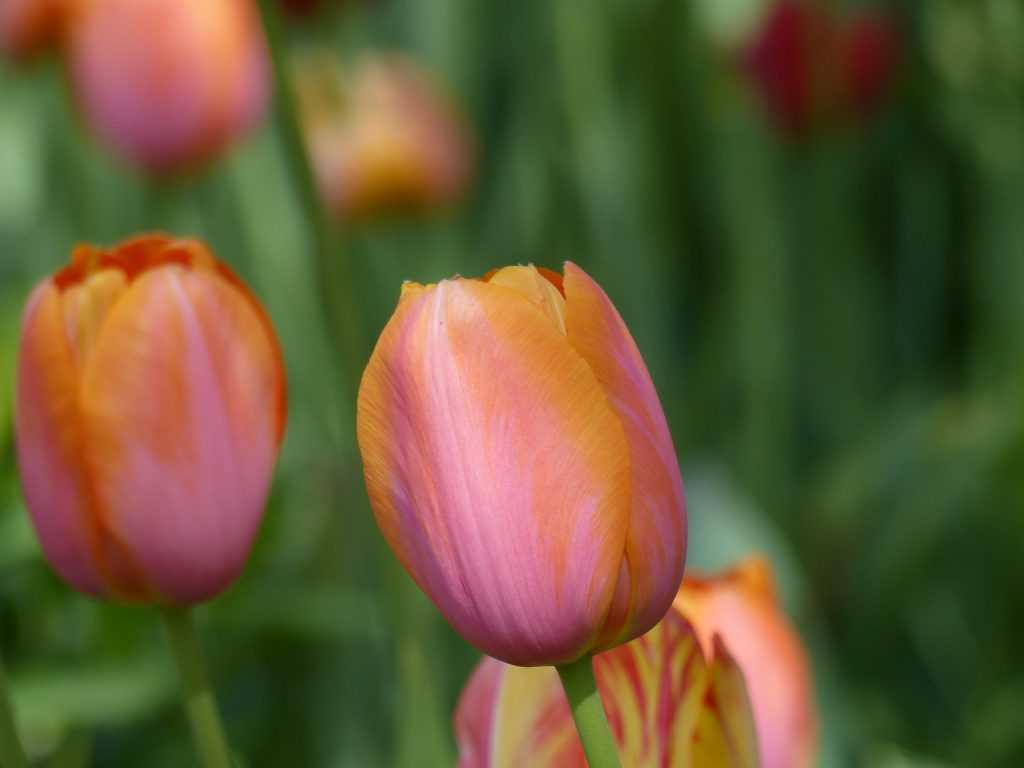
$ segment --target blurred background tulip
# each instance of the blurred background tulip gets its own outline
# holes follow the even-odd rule
[[[755,768],[759,766],[754,721],[741,672],[719,638],[711,648],[703,651],[694,629],[673,609],[655,628],[641,638],[594,658],[594,670],[603,705],[613,730],[623,768],[659,768],[663,766],[687,766],[691,768]],[[479,663],[462,693],[453,721],[459,752],[458,768],[583,768],[587,765],[564,692],[553,668],[517,668],[487,657]]]
[[[705,653],[713,652],[716,635],[731,653],[743,674],[754,711],[762,768],[810,768],[816,764],[817,744],[817,714],[810,665],[806,648],[777,601],[774,578],[768,560],[751,556],[729,571],[707,578],[691,572],[686,575],[673,609],[693,626]]]
[[[68,29],[67,56],[72,89],[87,124],[103,141],[129,162],[158,175],[184,172],[208,162],[259,123],[266,110],[270,88],[267,55],[259,19],[251,0],[86,0],[75,6]]]
[[[342,219],[354,219],[397,213],[423,212],[452,205],[463,197],[471,178],[473,166],[473,142],[453,102],[418,63],[399,56],[369,55],[347,71],[330,55],[310,56],[296,67],[296,78],[306,139],[321,193],[328,208]]]
[[[0,51],[12,58],[19,59],[26,58],[57,42],[69,0],[0,0]]]
[[[76,248],[70,265],[36,287],[25,311],[18,367],[16,419],[18,461],[26,503],[45,553],[54,569],[74,587],[95,597],[183,606],[205,600],[226,589],[240,573],[258,530],[286,419],[284,371],[277,339],[264,311],[240,281],[199,242],[154,235],[127,241],[107,251],[87,245]]]
[[[778,0],[767,9],[759,29],[755,31],[744,53],[745,68],[762,102],[783,131],[792,136],[803,136],[837,120],[862,120],[871,115],[893,83],[898,57],[896,26],[891,16],[879,11],[863,11],[858,14],[844,14],[835,10],[832,3],[819,0]]]
[[[645,632],[663,617],[679,586],[686,549],[686,517],[682,486],[671,437],[646,366],[622,319],[601,288],[575,264],[566,263],[564,276],[526,266],[495,270],[483,280],[454,279],[428,286],[405,284],[397,310],[383,332],[364,374],[359,396],[357,426],[368,492],[381,531],[413,578],[466,640],[489,655],[520,665],[559,664],[622,643]]]

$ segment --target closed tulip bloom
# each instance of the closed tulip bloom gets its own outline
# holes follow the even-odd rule
[[[369,57],[347,73],[330,57],[314,57],[298,68],[296,81],[299,94],[305,135],[322,195],[329,209],[341,218],[353,219],[396,212],[426,212],[455,202],[463,196],[472,175],[472,142],[454,105],[420,66],[396,56]]]
[[[382,533],[412,577],[465,639],[487,654],[517,665],[561,664],[628,641],[655,626],[671,604],[681,580],[686,546],[686,512],[676,455],[655,389],[636,345],[610,299],[582,269],[567,262],[564,277],[535,267],[507,267],[480,279],[454,279],[427,286],[405,284],[397,310],[382,333],[364,374],[358,400],[358,436],[370,500]]]
[[[59,34],[67,0],[0,0],[0,50],[10,58],[23,59],[54,43]]]
[[[268,54],[256,10],[251,0],[81,0],[69,25],[68,61],[73,90],[87,122],[103,141],[135,165],[154,173],[186,171],[211,159],[255,125],[265,113],[270,89]]]
[[[817,749],[817,717],[808,655],[800,638],[778,605],[770,566],[764,559],[754,556],[735,568],[712,578],[686,577],[674,607],[693,624],[704,650],[710,648],[716,635],[722,638],[744,673],[753,706],[763,768],[807,768],[814,765]]]
[[[211,598],[233,583],[243,566],[259,526],[286,419],[285,381],[280,348],[265,312],[237,277],[199,242],[152,235],[125,242],[109,251],[85,245],[76,248],[70,265],[36,287],[24,313],[17,377],[16,412],[17,453],[25,500],[44,552],[54,569],[76,589],[96,597],[168,605],[185,605]]]
[[[655,628],[641,638],[594,658],[595,679],[624,768],[755,768],[758,764],[755,730],[741,672],[720,641],[706,657],[691,626],[675,611],[671,611]],[[454,718],[460,768],[585,768],[587,764],[558,675],[552,668],[520,668],[486,657],[478,666],[462,694]]]

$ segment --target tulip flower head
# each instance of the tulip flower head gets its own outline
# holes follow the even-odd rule
[[[756,768],[758,761],[756,737],[748,698],[740,670],[719,638],[710,654],[705,655],[693,629],[677,611],[672,611],[653,629],[641,638],[593,658],[594,674],[623,768],[661,768],[665,766],[687,766],[691,768]],[[459,751],[459,768],[586,768],[587,763],[571,715],[569,705],[554,668],[516,668],[486,657],[477,667],[462,694],[453,720]]]
[[[329,209],[342,218],[361,218],[398,211],[428,211],[457,201],[464,193],[472,174],[472,143],[455,107],[419,66],[395,56],[367,58],[347,76],[334,59],[322,56],[309,59],[298,70],[296,79],[307,142],[322,195]]]
[[[0,51],[12,59],[25,59],[55,43],[59,36],[67,0],[0,0]]]
[[[805,137],[831,120],[868,117],[881,102],[891,86],[898,58],[896,29],[892,19],[880,12],[863,12],[857,16],[842,17],[818,0],[781,0],[773,4],[744,52],[745,69],[768,111],[785,133],[792,137]]]
[[[215,596],[234,581],[243,566],[259,526],[286,419],[285,380],[280,348],[265,312],[237,277],[199,242],[152,235],[131,240],[109,250],[79,245],[69,266],[37,285],[25,309],[18,365],[16,404],[17,453],[25,500],[46,557],[57,572],[74,587],[96,597],[183,606]]]
[[[113,149],[143,170],[159,174],[186,171],[212,159],[261,120],[267,105],[270,87],[269,57],[256,10],[251,0],[80,0],[68,28],[68,61],[73,90],[87,123]]]
[[[564,276],[531,267],[507,267],[480,279],[454,279],[428,286],[405,284],[398,307],[382,334],[364,374],[358,400],[358,437],[370,500],[381,532],[413,578],[465,639],[487,654],[517,665],[561,664],[628,641],[654,627],[672,603],[682,576],[686,546],[686,511],[676,456],[658,397],[643,360],[620,315],[599,285],[577,266],[567,262]]]
[[[814,764],[817,747],[817,719],[809,661],[803,643],[778,606],[771,568],[764,559],[753,556],[731,570],[710,579],[687,575],[675,603],[675,609],[692,624],[705,651],[712,648],[716,635],[722,639],[744,674],[754,711],[763,768],[808,768]]]

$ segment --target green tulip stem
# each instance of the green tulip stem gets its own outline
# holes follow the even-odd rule
[[[586,655],[577,661],[556,667],[569,702],[573,716],[584,750],[590,768],[620,768],[617,749],[597,688],[593,671],[592,656]]]
[[[181,676],[183,697],[195,744],[204,768],[232,768],[233,762],[214,694],[210,684],[201,648],[195,630],[191,608],[165,608],[162,615],[169,639]]]
[[[28,768],[29,762],[25,754],[18,736],[14,714],[10,699],[8,683],[5,670],[0,664],[0,768]]]
[[[330,334],[342,359],[347,384],[354,397],[363,366],[362,356],[359,345],[358,299],[346,250],[340,244],[325,210],[303,136],[289,69],[288,42],[281,20],[278,0],[260,0],[259,5],[271,58],[274,81],[278,132],[294,184],[299,195],[312,242],[316,280]]]

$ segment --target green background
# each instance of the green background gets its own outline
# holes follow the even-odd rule
[[[603,284],[629,324],[652,372],[672,428],[689,497],[692,566],[717,568],[752,550],[768,552],[777,567],[786,602],[813,654],[826,766],[1010,766],[1024,763],[1024,437],[1020,399],[1024,353],[1024,3],[1014,0],[937,0],[883,4],[902,18],[900,75],[886,109],[856,125],[833,125],[798,142],[780,135],[737,73],[730,47],[757,6],[756,0],[519,0],[385,0],[288,29],[294,45],[332,47],[348,59],[369,48],[405,49],[440,74],[463,105],[478,142],[478,177],[465,204],[436,216],[368,222],[345,229],[342,243],[352,285],[326,285],[337,302],[355,294],[356,333],[364,359],[394,306],[402,278],[428,282],[456,273],[476,275],[501,264],[578,262]],[[93,603],[61,585],[42,561],[19,496],[9,417],[18,316],[30,286],[66,261],[75,241],[110,243],[147,228],[200,236],[241,273],[267,305],[284,343],[291,386],[291,421],[262,535],[243,579],[198,614],[230,736],[248,766],[434,766],[454,763],[450,714],[477,654],[453,633],[395,563],[372,523],[353,437],[354,394],[324,325],[309,239],[277,131],[271,122],[206,174],[163,188],[149,186],[92,142],[73,113],[57,60],[18,70],[0,63],[0,649],[14,682],[24,738],[51,766],[184,766],[194,760],[171,662],[152,610]]]

